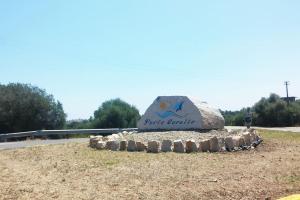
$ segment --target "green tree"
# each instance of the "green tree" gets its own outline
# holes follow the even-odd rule
[[[48,94],[43,90],[37,87],[32,86],[28,84],[13,83],[6,85],[0,85],[0,133],[15,132],[35,130],[44,129],[56,129],[63,128],[66,120],[66,115],[63,110],[62,104],[59,102],[54,100],[53,96]]]
[[[292,125],[292,122],[290,116],[290,109],[286,102],[282,100],[279,96],[275,94],[271,94],[269,98],[262,98],[259,102],[254,105],[253,109],[255,112],[255,124],[259,126],[266,126],[270,127],[275,126],[288,126]]]
[[[263,98],[253,106],[253,110],[255,111],[254,120],[255,125],[260,126],[266,126],[270,127],[275,126],[292,126],[296,125],[300,123],[300,105],[299,101],[293,102],[289,104],[283,100],[276,94],[272,94],[267,98]]]
[[[291,126],[300,125],[300,101],[292,102],[289,104],[280,98],[280,96],[275,94],[271,94],[268,98],[262,98],[252,107],[253,115],[253,125],[260,126],[272,127],[283,126]],[[241,109],[243,110],[233,112],[229,111],[222,112],[225,119],[226,125],[243,125],[243,121],[246,111],[245,109]]]
[[[137,121],[138,121],[140,117],[139,112],[136,107],[132,106],[118,98],[119,99],[115,99],[104,102],[94,113],[93,128],[125,128],[136,127]]]

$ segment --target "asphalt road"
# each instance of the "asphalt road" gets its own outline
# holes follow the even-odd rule
[[[0,150],[9,149],[14,149],[27,147],[38,146],[54,144],[61,144],[73,142],[88,142],[89,139],[87,138],[76,138],[72,139],[60,139],[36,140],[30,140],[14,142],[8,142],[0,143]]]
[[[271,130],[278,131],[293,132],[300,133],[300,127],[283,127],[277,128],[279,127],[274,128],[264,127],[251,127],[257,129]],[[226,126],[225,128],[228,130],[240,129],[244,129],[246,127],[238,126]]]
[[[56,144],[61,144],[73,142],[88,142],[89,139],[87,138],[78,138],[74,139],[68,139],[42,140],[30,140],[14,142],[8,142],[0,143],[0,150],[11,149],[23,148],[28,147],[45,145]],[[296,132],[300,133],[300,127],[290,127],[274,128],[254,127],[253,128],[270,130],[281,131],[285,131]],[[226,126],[225,128],[229,130],[239,129],[243,129],[246,127],[234,126]]]

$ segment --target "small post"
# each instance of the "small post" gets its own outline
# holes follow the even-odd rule
[[[289,99],[288,86],[290,84],[289,81],[285,81],[284,83],[286,87],[286,93],[287,97],[286,95],[287,104],[289,105]]]
[[[245,125],[245,127],[246,125],[249,130],[252,124],[252,116],[251,109],[249,108],[247,108],[247,112],[246,112],[244,120]]]

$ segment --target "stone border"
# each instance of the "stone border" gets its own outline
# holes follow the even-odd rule
[[[255,129],[249,129],[248,131],[244,132],[240,135],[229,136],[224,138],[225,137],[218,137],[214,136],[209,139],[200,141],[201,142],[195,142],[195,140],[190,140],[184,141],[180,139],[172,141],[171,140],[155,141],[151,141],[145,142],[130,140],[124,140],[122,133],[114,134],[110,135],[106,137],[100,136],[90,136],[89,146],[96,149],[101,150],[121,151],[136,152],[146,152],[150,153],[169,152],[184,153],[207,152],[230,152],[235,151],[246,150],[257,147],[263,140],[257,133]]]

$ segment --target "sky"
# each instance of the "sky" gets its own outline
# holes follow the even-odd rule
[[[271,92],[285,96],[284,81],[290,81],[290,95],[300,97],[300,0],[267,0],[235,1],[231,0],[209,1],[189,0],[185,1],[171,0],[113,0],[109,1],[91,0],[74,1],[68,0],[34,0],[16,0],[8,1],[0,0],[0,84],[6,84],[14,82],[28,83],[46,90],[62,103],[69,120],[89,118],[104,101],[118,97],[138,108],[142,114],[158,95],[176,95],[193,96],[223,110],[238,110],[244,107],[251,106],[262,97],[267,97]]]

